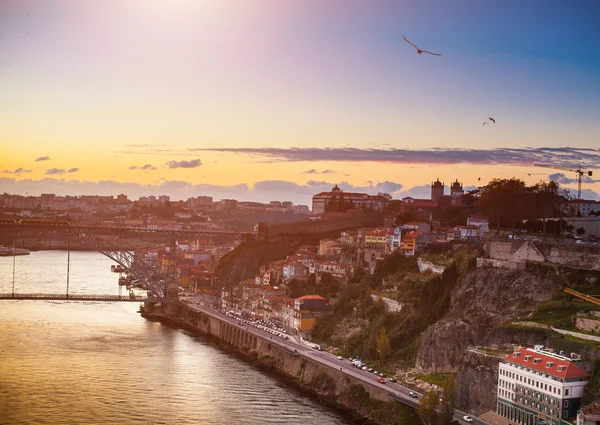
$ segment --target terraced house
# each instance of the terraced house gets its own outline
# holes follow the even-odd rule
[[[567,425],[573,422],[568,420],[576,417],[586,385],[590,379],[590,374],[586,369],[587,365],[581,367],[573,361],[576,359],[556,354],[539,346],[533,348],[521,348],[506,356],[499,366],[497,402],[497,413],[514,423],[528,425]],[[573,352],[572,357],[576,357]]]

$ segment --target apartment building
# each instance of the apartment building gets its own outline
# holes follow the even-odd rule
[[[515,424],[532,425],[565,425],[569,424],[568,420],[575,417],[580,406],[585,386],[590,379],[590,373],[574,363],[574,359],[545,350],[540,345],[533,348],[521,348],[506,356],[499,365],[497,404],[497,413]]]

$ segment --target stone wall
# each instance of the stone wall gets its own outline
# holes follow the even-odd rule
[[[600,270],[600,245],[581,245],[573,243],[563,243],[555,241],[534,241],[515,240],[511,241],[491,241],[487,242],[486,249],[490,260],[494,260],[512,263],[523,263],[528,262],[545,263],[549,263],[581,268],[592,270]],[[497,266],[508,268],[513,267],[504,263],[497,263]]]
[[[420,273],[422,273],[425,271],[430,271],[436,274],[441,274],[445,271],[446,267],[446,266],[441,265],[437,265],[432,262],[419,257],[417,260],[417,262]]]
[[[576,317],[575,327],[581,330],[600,333],[600,320],[590,318],[580,317]]]
[[[357,379],[343,372],[336,367],[329,366],[285,347],[277,337],[261,337],[239,326],[233,325],[219,317],[193,310],[185,304],[173,302],[166,306],[153,311],[149,306],[144,308],[143,316],[155,320],[165,320],[194,331],[198,331],[216,340],[242,357],[263,369],[276,372],[293,384],[304,390],[318,396],[320,401],[354,411],[359,417],[372,419],[372,423],[384,425],[399,423],[414,424],[420,423],[414,409],[391,398],[389,393],[374,380],[373,384]],[[361,397],[356,397],[356,388],[361,388]]]

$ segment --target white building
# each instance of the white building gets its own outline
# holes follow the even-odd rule
[[[534,348],[521,348],[506,356],[499,366],[497,402],[497,413],[515,424],[534,425],[546,424],[551,425],[566,425],[570,423],[565,420],[576,417],[580,405],[585,386],[591,377],[590,373],[573,363],[573,359],[545,350],[540,346]]]

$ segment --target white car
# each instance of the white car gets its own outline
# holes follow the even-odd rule
[[[337,356],[337,359],[340,360],[344,360],[343,356]]]
[[[463,420],[468,423],[469,423],[473,422],[473,418],[471,416],[465,415],[464,417],[463,415]]]

